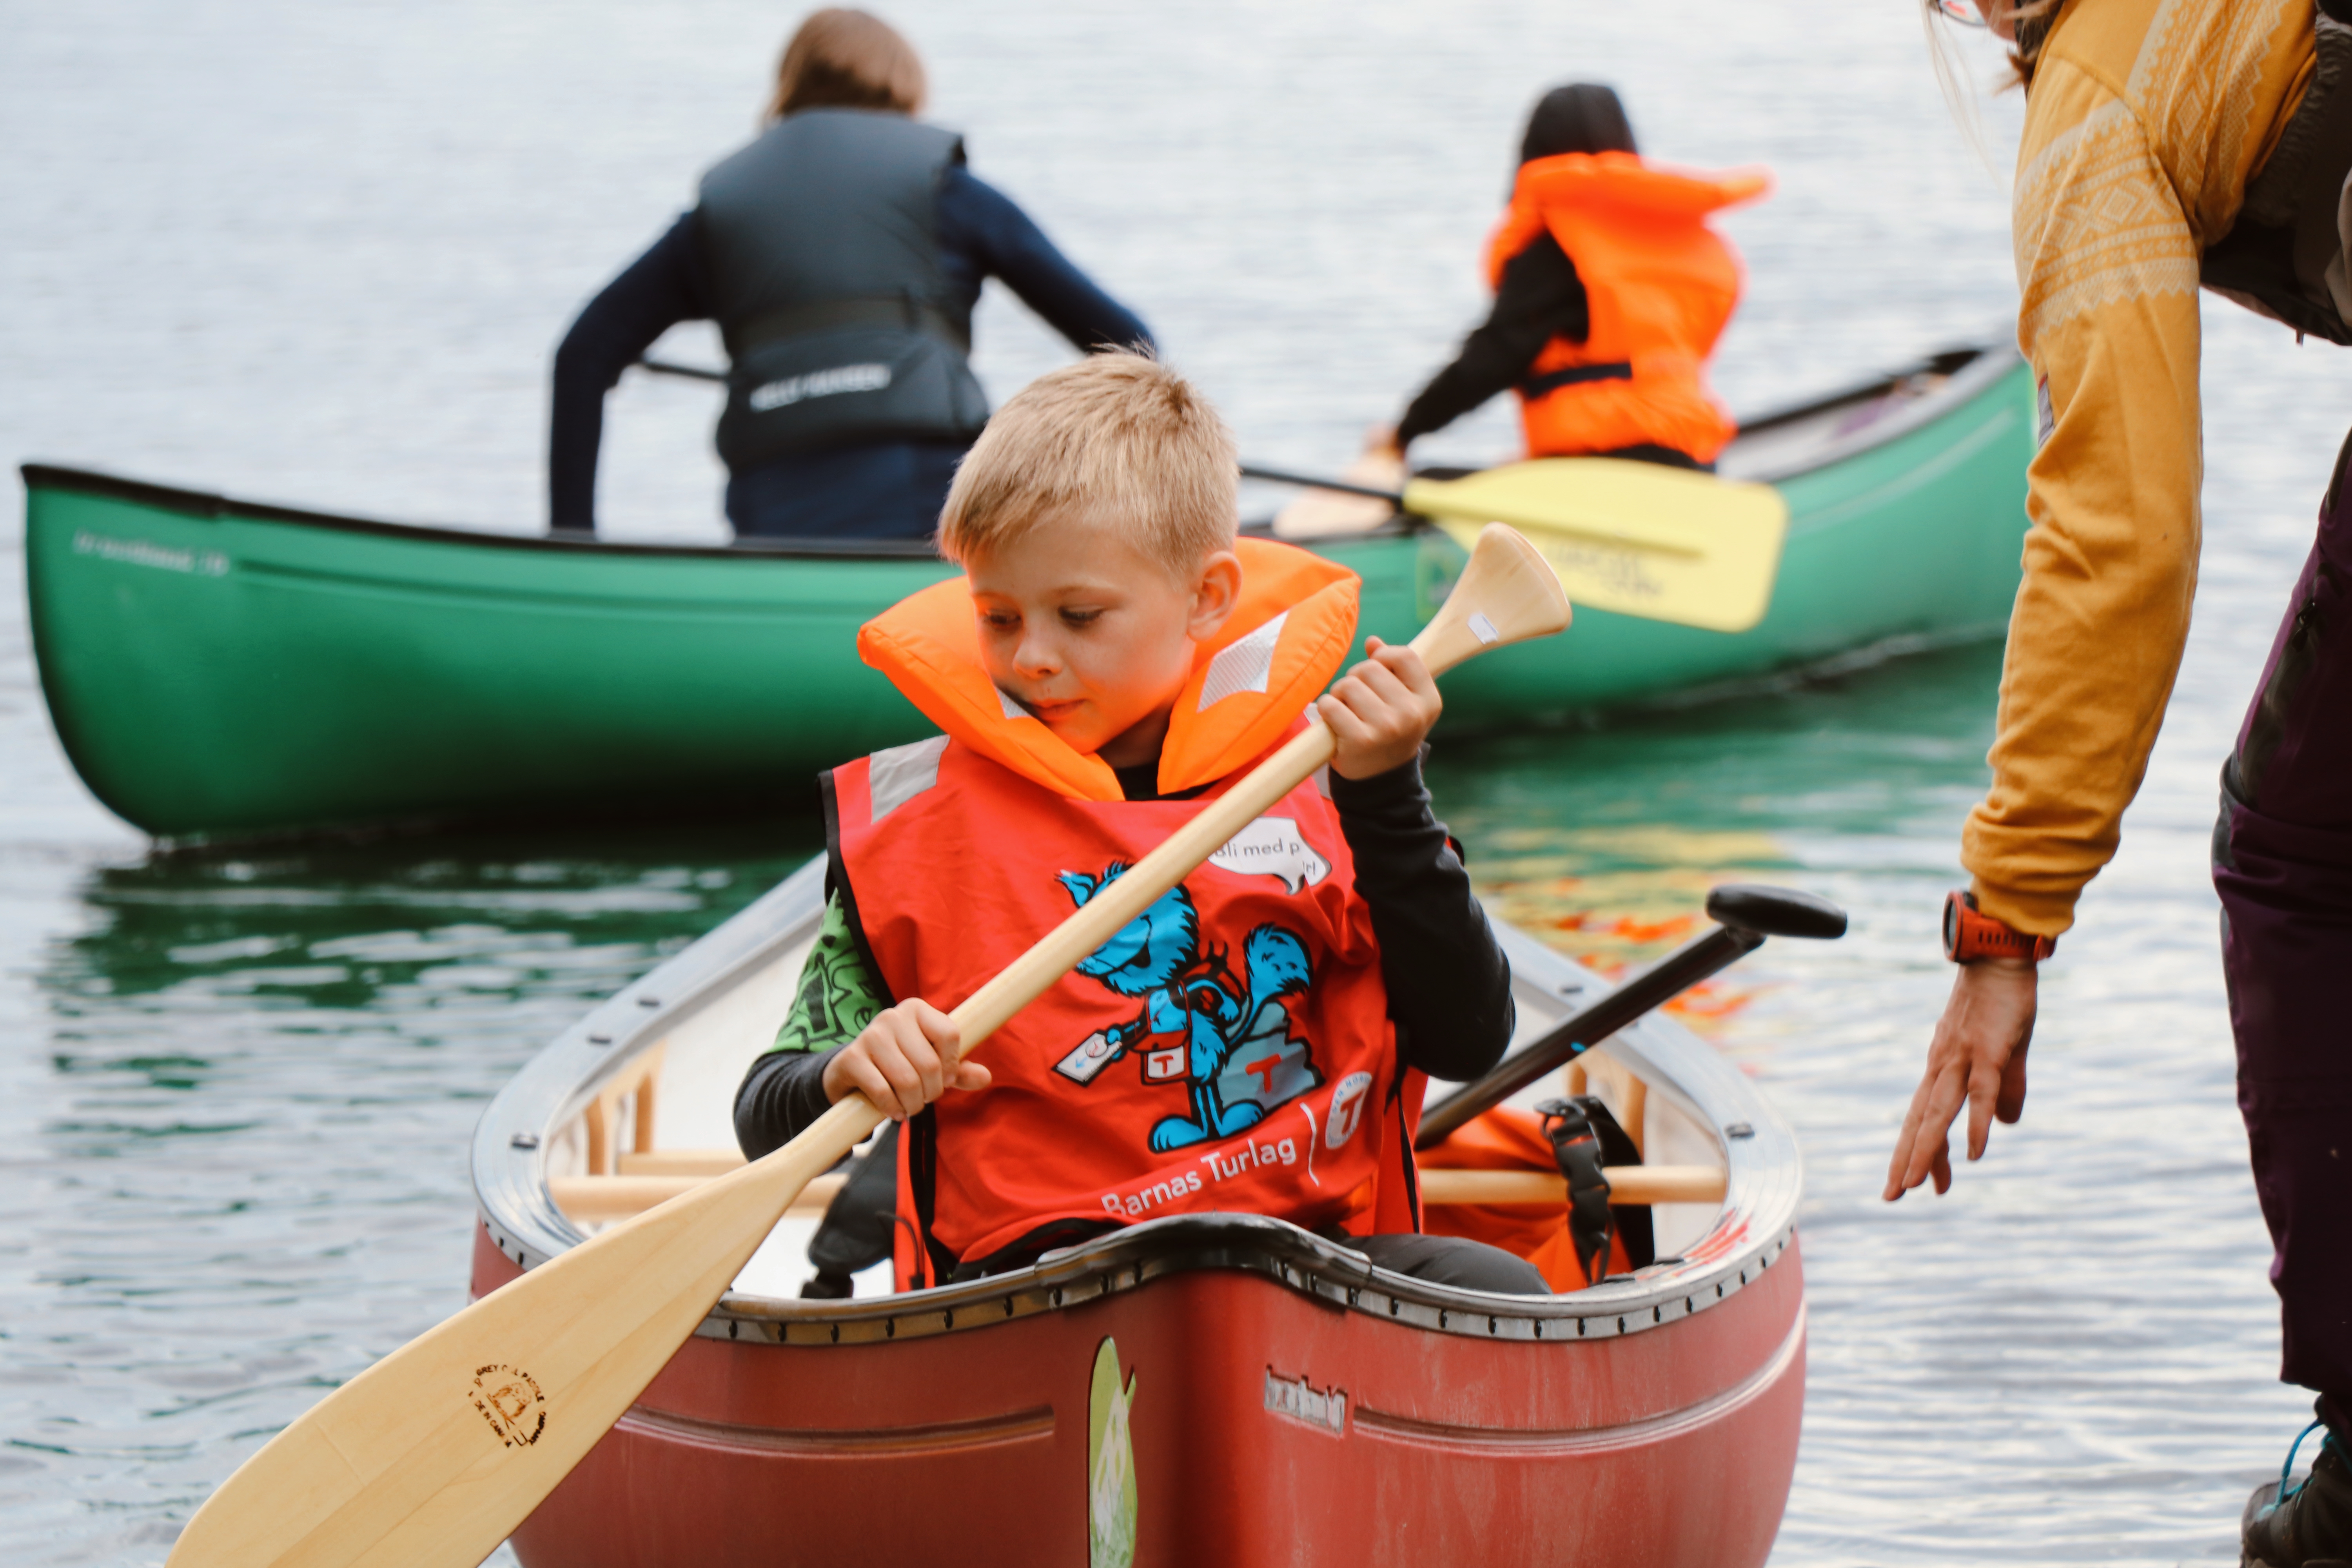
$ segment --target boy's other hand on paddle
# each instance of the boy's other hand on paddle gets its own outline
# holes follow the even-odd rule
[[[881,1011],[850,1044],[831,1053],[821,1079],[829,1101],[837,1101],[852,1092],[862,1093],[891,1120],[905,1121],[951,1088],[974,1091],[988,1087],[992,1076],[983,1065],[961,1061],[961,1033],[951,1017],[919,998]]]
[[[1367,639],[1368,658],[1357,665],[1318,701],[1318,710],[1333,732],[1337,744],[1330,768],[1341,776],[1357,781],[1386,773],[1414,759],[1441,712],[1443,702],[1434,680],[1419,655],[1409,646],[1386,644],[1377,637]]]
[[[1931,1041],[1927,1067],[1898,1137],[1883,1196],[1891,1203],[1932,1177],[1937,1193],[1947,1192],[1953,1181],[1948,1143],[1950,1128],[1963,1105],[1969,1107],[1968,1157],[1973,1162],[1984,1154],[1992,1121],[2012,1124],[2020,1120],[2026,1096],[2026,1061],[2037,1008],[2037,973],[2033,963],[2010,959],[1986,959],[1959,966],[1950,998]]]

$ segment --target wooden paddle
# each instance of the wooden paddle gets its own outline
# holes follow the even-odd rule
[[[1710,474],[1618,458],[1557,457],[1500,466],[1456,479],[1411,479],[1401,491],[1246,465],[1244,477],[1381,499],[1408,512],[1433,519],[1467,549],[1486,524],[1498,521],[1524,531],[1553,568],[1573,603],[1616,613],[1726,632],[1744,631],[1760,620],[1769,606],[1787,525],[1787,504],[1770,485],[1722,480]]]
[[[355,1377],[277,1436],[215,1491],[187,1525],[169,1558],[170,1568],[475,1568],[566,1475],[627,1408],[718,1301],[801,1190],[877,1128],[884,1116],[861,1096],[843,1099],[784,1148],[599,1234],[488,1295]],[[969,1052],[1332,756],[1332,733],[1314,722],[951,1013]],[[1445,605],[1412,644],[1434,673],[1495,647],[1564,629],[1570,610],[1542,559],[1518,534],[1498,528],[1484,534]]]

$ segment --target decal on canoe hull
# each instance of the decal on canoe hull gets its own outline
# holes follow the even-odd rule
[[[1122,1387],[1118,1355],[1114,1339],[1106,1336],[1097,1347],[1091,1377],[1088,1421],[1088,1568],[1130,1568],[1135,1557],[1138,1498],[1130,1434],[1130,1414],[1136,1390],[1137,1376],[1129,1374]]]

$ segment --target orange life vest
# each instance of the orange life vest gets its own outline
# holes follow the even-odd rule
[[[1588,295],[1590,331],[1582,343],[1555,337],[1538,354],[1519,391],[1529,456],[1576,455],[1654,443],[1710,462],[1737,430],[1706,385],[1703,368],[1738,303],[1742,279],[1736,252],[1704,220],[1715,210],[1753,198],[1769,189],[1769,177],[1759,170],[1712,175],[1677,174],[1647,165],[1633,153],[1558,154],[1521,165],[1509,209],[1489,242],[1489,287],[1498,287],[1505,265],[1547,231],[1570,258]]]
[[[1250,1211],[1360,1234],[1418,1228],[1409,1163],[1422,1079],[1399,1068],[1372,929],[1336,811],[1313,782],[1303,784],[990,1039],[991,1089],[943,1097],[900,1138],[898,1286],[934,1281],[957,1260],[980,1260],[1059,1221],[1084,1227],[1208,1210]],[[826,791],[836,879],[890,994],[952,1009],[1302,725],[1301,711],[1337,670],[1353,639],[1357,580],[1343,568],[1287,545],[1243,540],[1241,603],[1216,643],[1203,647],[1174,710],[1160,765],[1163,792],[1209,786],[1194,799],[1128,802],[1100,758],[1078,753],[1000,692],[985,674],[967,584],[954,578],[915,595],[861,630],[860,652],[948,732],[833,770]]]

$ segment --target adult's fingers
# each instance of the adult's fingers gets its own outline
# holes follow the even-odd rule
[[[1906,1117],[1906,1136],[1897,1150],[1903,1167],[1899,1186],[1904,1192],[1917,1187],[1933,1173],[1937,1161],[1944,1158],[1949,1129],[1965,1098],[1965,1079],[1956,1067],[1932,1068],[1915,1099],[1914,1120]]]
[[[1987,1145],[1996,1101],[2000,1088],[2001,1073],[1990,1063],[1979,1058],[1972,1066],[1969,1073],[1968,1094],[1969,1110],[1968,1138],[1968,1157],[1972,1162],[1981,1158]]]
[[[2026,1066],[2028,1044],[2021,1041],[2002,1068],[1999,1096],[1995,1103],[1995,1118],[2005,1124],[2014,1124],[2021,1119],[2027,1094],[2027,1078]]]
[[[975,1062],[962,1062],[956,1067],[950,1081],[953,1088],[963,1090],[979,1090],[990,1087],[993,1077],[984,1065]]]

